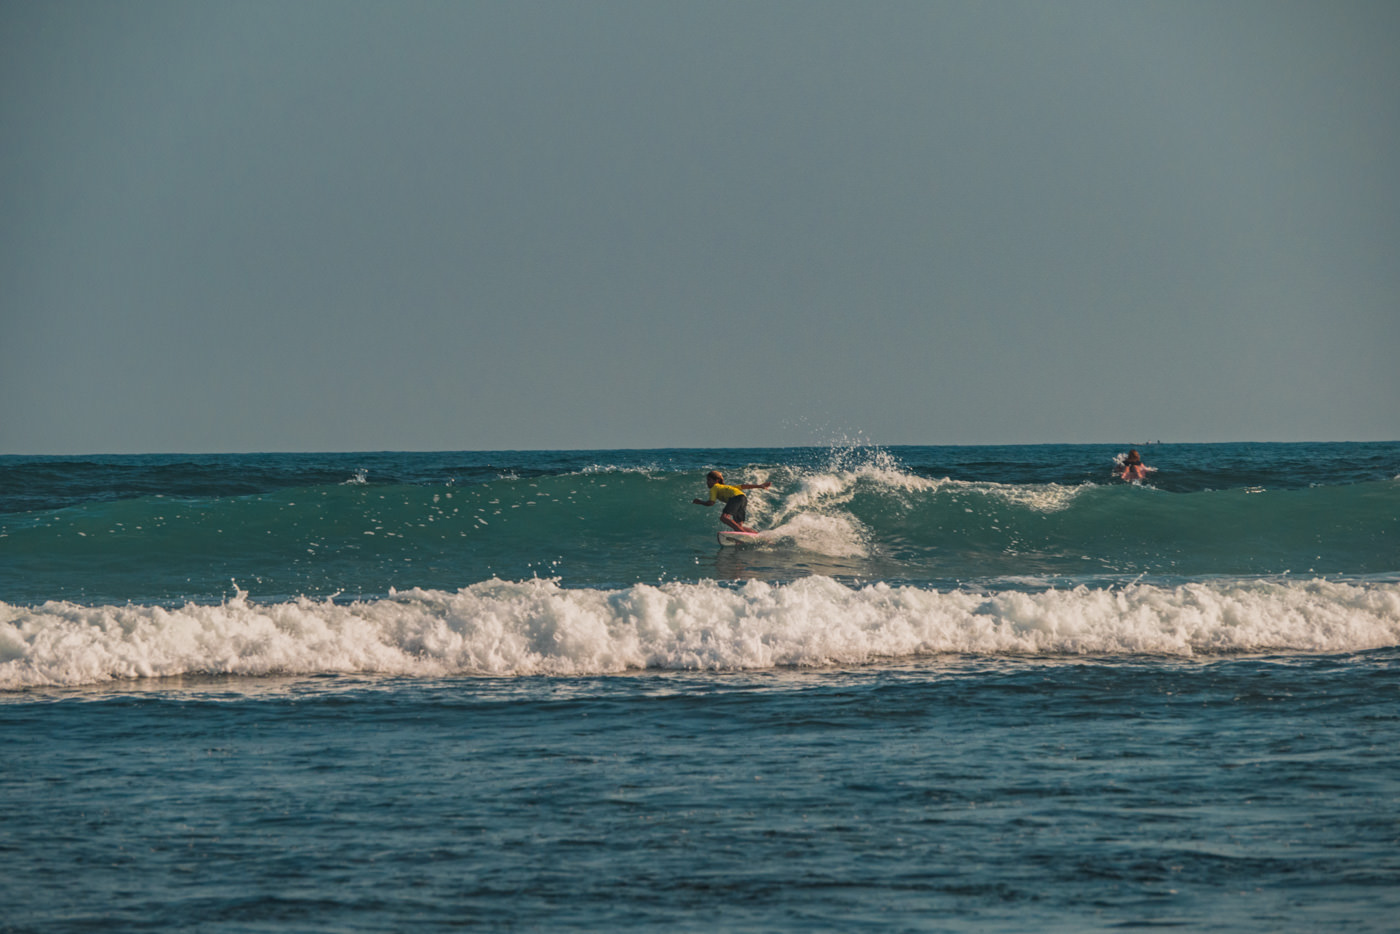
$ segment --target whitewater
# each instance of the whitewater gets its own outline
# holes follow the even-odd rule
[[[244,593],[217,605],[87,607],[54,601],[34,608],[0,606],[0,690],[201,673],[251,676],[325,673],[369,673],[436,678],[457,675],[598,675],[645,669],[718,671],[864,665],[942,654],[1033,656],[1120,655],[1194,656],[1250,652],[1355,652],[1400,645],[1400,585],[1309,582],[1196,583],[1167,588],[1152,585],[978,594],[876,584],[854,587],[816,576],[781,587],[755,580],[732,588],[713,583],[638,585],[621,590],[566,590],[553,580],[487,581],[452,592],[416,589],[375,600],[338,604],[330,600],[256,604]]]

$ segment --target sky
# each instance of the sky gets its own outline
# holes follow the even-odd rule
[[[0,0],[0,454],[653,448],[791,445],[1397,440],[1400,428],[1400,3],[1275,0],[744,2],[242,0],[236,3],[141,0]]]

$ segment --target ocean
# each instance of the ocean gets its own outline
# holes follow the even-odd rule
[[[1394,931],[1400,912],[1400,443],[1186,444],[1135,443],[1152,472],[1141,485],[1113,479],[1129,444],[508,452],[0,457],[0,932],[159,931],[1116,931],[1169,926],[1202,931]],[[749,494],[749,524],[768,532],[753,547],[719,547],[719,509],[694,506],[711,468],[733,483],[773,483]]]

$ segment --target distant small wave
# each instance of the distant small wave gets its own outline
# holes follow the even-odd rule
[[[309,455],[145,456],[84,459],[0,457],[0,533],[0,598],[19,606],[66,600],[88,605],[214,603],[229,593],[230,579],[249,585],[264,604],[340,593],[370,600],[413,587],[446,591],[492,579],[519,580],[545,573],[570,588],[611,588],[664,581],[761,580],[780,585],[811,575],[948,590],[1020,579],[1114,587],[1127,579],[1167,587],[1194,580],[1294,577],[1378,580],[1397,573],[1400,485],[1393,480],[1400,444],[1162,446],[1150,452],[1162,471],[1140,487],[1111,481],[1103,466],[1113,452],[1104,446],[780,449]],[[773,485],[748,497],[748,522],[772,534],[761,548],[717,555],[718,512],[692,506],[711,467],[735,482]]]

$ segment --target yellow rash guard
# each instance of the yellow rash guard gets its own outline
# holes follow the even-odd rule
[[[744,492],[738,487],[720,483],[709,486],[709,503],[713,503],[717,501],[728,503],[734,496],[745,496]]]

